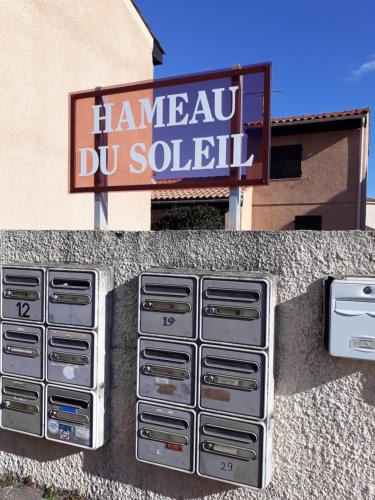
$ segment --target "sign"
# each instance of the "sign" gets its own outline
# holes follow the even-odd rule
[[[233,69],[72,93],[70,99],[70,193],[187,188],[192,187],[231,186],[266,184],[268,180],[270,129],[270,81],[271,63]]]

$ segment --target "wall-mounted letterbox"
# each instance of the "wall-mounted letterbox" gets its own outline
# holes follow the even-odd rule
[[[43,379],[44,357],[44,327],[38,326],[6,322],[2,322],[1,327],[2,350],[1,359],[1,369],[2,373],[31,378],[39,379]]]
[[[174,275],[156,271],[153,273],[141,273],[139,281],[139,333],[142,334],[163,336],[190,339],[197,339],[197,298],[198,278],[194,276]]]
[[[328,279],[326,283],[328,294],[328,349],[330,354],[334,356],[352,358],[371,360],[375,360],[375,278],[367,277],[342,277],[335,279]]]
[[[230,345],[247,347],[266,348],[269,342],[270,283],[267,279],[257,278],[241,279],[237,278],[211,276],[202,278],[201,283],[201,340],[205,342],[222,343]]]
[[[2,397],[1,410],[1,427],[5,429],[32,435],[42,437],[44,431],[43,420],[44,388],[43,384],[9,377],[1,377],[1,393]]]
[[[2,318],[20,321],[37,322],[44,322],[44,270],[39,268],[18,266],[7,266],[2,268],[2,283],[1,312]]]
[[[136,456],[139,461],[145,462],[189,473],[195,472],[195,412],[188,410],[175,408],[158,404],[145,403],[140,401],[137,405],[137,423]]]
[[[259,489],[263,488],[267,485],[270,475],[270,451],[267,451],[267,433],[265,424],[261,422],[254,422],[226,417],[226,418],[211,414],[201,413],[199,417],[198,432],[198,460],[197,467],[199,475],[218,480]]]
[[[78,331],[62,329],[47,327],[46,356],[46,377],[48,382],[90,388],[95,387],[95,380],[94,373],[96,362],[96,334],[91,331]]]
[[[48,272],[48,302],[47,319],[50,324],[74,326],[92,328],[96,327],[97,313],[96,301],[97,291],[97,275],[95,271],[90,272],[71,270],[50,269]]]
[[[98,415],[98,394],[70,389],[66,387],[61,387],[50,385],[46,385],[46,439],[80,447],[95,449],[102,445],[104,441],[104,419],[103,414]]]
[[[263,419],[266,415],[268,372],[267,366],[268,362],[267,353],[219,347],[214,347],[210,345],[203,345],[200,349],[200,366],[199,405],[201,409],[210,410],[247,417]]]
[[[197,349],[195,345],[191,343],[155,340],[140,337],[138,347],[138,379],[137,394],[139,398],[155,399],[176,404],[181,404],[195,406],[196,386],[196,353]]]

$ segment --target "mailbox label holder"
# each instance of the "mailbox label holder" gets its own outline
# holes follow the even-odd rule
[[[185,409],[143,401],[138,401],[137,406],[136,441],[136,459],[139,461],[191,474],[195,473],[196,441],[196,415],[194,411],[190,409]]]
[[[186,342],[173,341],[168,339],[162,339],[148,338],[140,336],[138,340],[137,393],[137,397],[148,400],[154,400],[179,406],[188,406],[193,407],[196,405],[197,367],[197,348],[195,344]]]

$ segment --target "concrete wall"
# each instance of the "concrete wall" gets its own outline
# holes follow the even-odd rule
[[[94,194],[68,195],[68,93],[95,87],[113,85],[152,78],[153,72],[152,55],[153,39],[130,0],[2,0],[0,11],[0,91],[1,97],[0,148],[0,229],[94,229]],[[109,195],[109,220],[111,229],[141,230],[150,228],[150,194],[145,192],[132,193],[115,193]]]
[[[145,232],[141,233],[87,232],[40,232],[2,231],[0,235],[0,260],[4,262],[32,261],[37,262],[45,260],[90,263],[107,263],[114,266],[115,278],[112,341],[112,383],[110,441],[96,452],[84,451],[5,431],[0,432],[0,470],[25,476],[30,475],[38,482],[71,489],[80,488],[91,498],[118,500],[178,498],[182,499],[275,500],[336,499],[368,500],[375,497],[374,469],[375,363],[332,358],[324,350],[322,340],[322,299],[321,278],[328,273],[353,273],[366,274],[375,272],[375,232],[295,232],[267,233],[245,232]],[[136,462],[134,455],[135,411],[137,275],[151,266],[165,266],[182,268],[268,271],[279,277],[276,325],[274,441],[274,471],[272,483],[264,492],[255,492]]]
[[[271,180],[268,186],[253,188],[253,211],[252,230],[271,230],[294,229],[294,219],[296,215],[322,215],[322,229],[338,230],[343,229],[353,229],[357,228],[359,166],[360,162],[360,146],[361,142],[360,129],[332,131],[317,132],[306,134],[272,137],[272,146],[302,144],[302,178],[279,180]],[[364,162],[363,171],[367,170],[367,149],[364,153]],[[368,135],[368,126],[366,131]]]

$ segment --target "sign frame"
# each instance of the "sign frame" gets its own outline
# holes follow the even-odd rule
[[[73,92],[69,94],[69,180],[68,185],[69,193],[100,193],[126,191],[143,191],[166,190],[196,188],[229,187],[268,185],[269,175],[270,145],[270,129],[271,119],[270,112],[271,90],[271,61],[237,68],[220,70],[173,77],[164,79],[150,80],[120,85]],[[101,176],[95,175],[93,186],[77,187],[75,182],[76,172],[75,152],[76,144],[76,104],[79,99],[94,98],[96,103],[104,96],[121,93],[151,89],[218,79],[223,78],[235,78],[254,73],[264,73],[263,92],[264,97],[263,108],[263,120],[262,127],[264,132],[262,142],[262,177],[257,179],[240,179],[239,172],[240,168],[232,167],[229,176],[185,179],[179,181],[169,180],[155,184],[125,185],[107,185],[101,182]],[[241,126],[241,107],[236,106],[233,122],[239,127]]]

